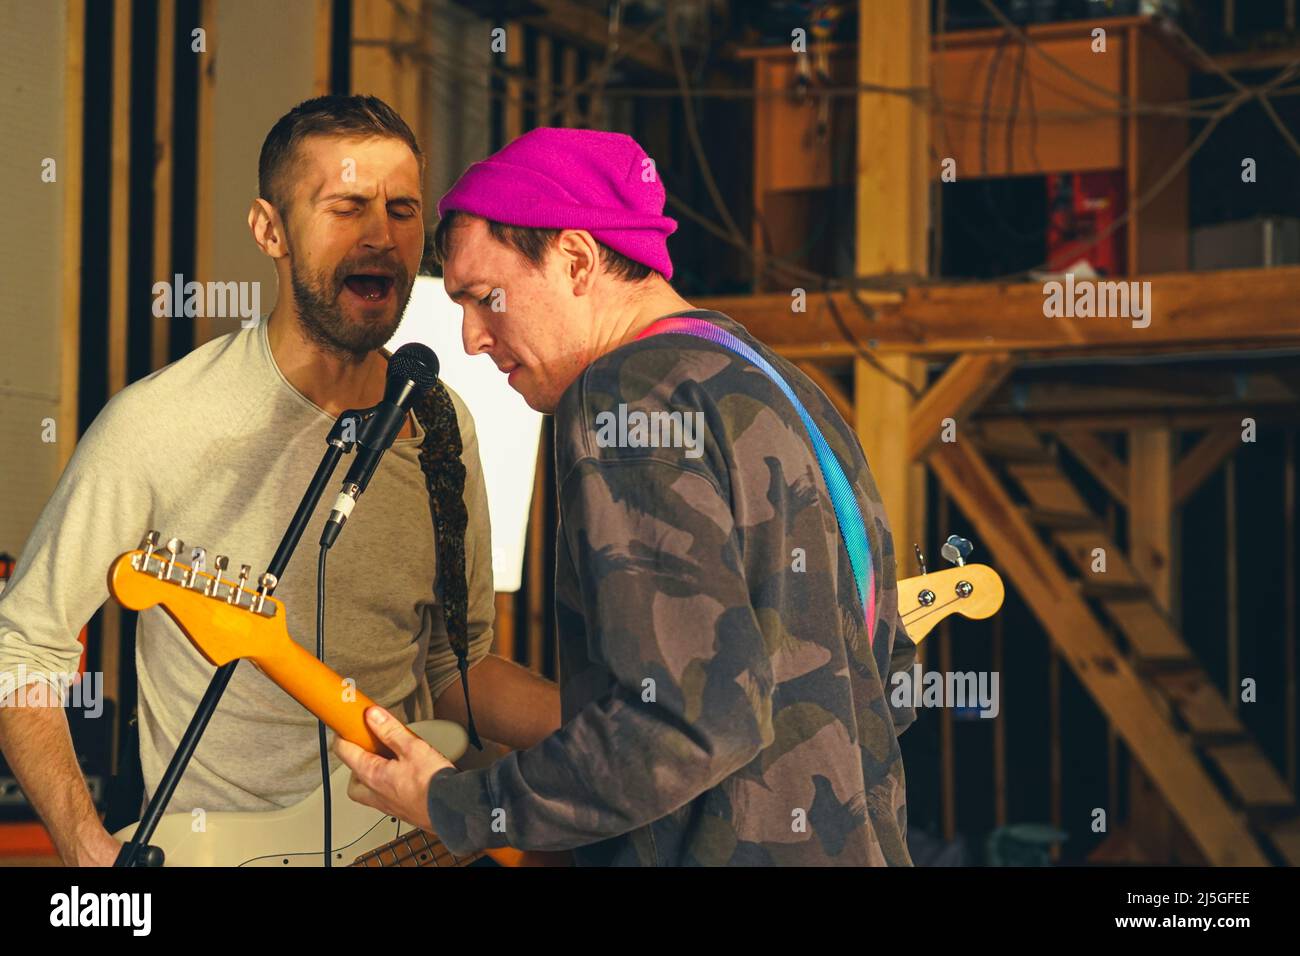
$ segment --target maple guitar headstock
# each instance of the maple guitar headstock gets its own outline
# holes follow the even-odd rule
[[[918,546],[915,553],[923,574],[897,582],[899,609],[909,637],[918,645],[940,621],[955,613],[971,619],[986,619],[1001,609],[1005,594],[1005,587],[998,573],[986,565],[966,564],[965,560],[973,549],[969,540],[953,535],[948,538],[941,551],[942,555],[956,566],[941,571],[927,572],[924,559]]]
[[[390,755],[391,751],[365,726],[364,710],[376,703],[298,645],[289,635],[283,605],[269,594],[278,583],[272,574],[259,575],[257,590],[247,589],[251,568],[243,564],[235,582],[221,576],[229,564],[224,556],[216,556],[213,574],[206,571],[206,550],[194,547],[189,565],[177,560],[185,545],[174,537],[159,551],[159,532],[149,531],[138,549],[121,554],[110,566],[109,590],[124,607],[138,611],[160,606],[209,662],[217,667],[245,657],[344,738],[376,754]]]

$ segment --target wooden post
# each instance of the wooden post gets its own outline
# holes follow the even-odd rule
[[[1139,428],[1129,432],[1129,549],[1133,570],[1150,588],[1157,604],[1166,611],[1170,610],[1174,591],[1172,562],[1173,522],[1172,480],[1173,470],[1173,432],[1166,428]],[[1135,840],[1158,862],[1172,862],[1174,822],[1168,809],[1138,763],[1134,760],[1130,765],[1130,797],[1129,820]]]
[[[120,0],[114,7],[112,69],[113,102],[111,116],[109,292],[107,305],[108,341],[108,398],[112,397],[127,385],[127,337],[130,171],[131,30],[132,0]],[[120,605],[111,597],[102,608],[100,668],[103,675],[103,697],[120,705],[122,618]],[[110,748],[115,772],[119,722],[113,721]]]
[[[217,39],[215,28],[217,0],[201,0],[200,23],[206,42],[206,52],[199,53],[197,137],[197,183],[195,197],[195,270],[197,281],[212,281],[216,224],[214,180],[215,134],[214,106],[215,102]],[[208,341],[212,334],[212,319],[204,316],[195,319],[193,346],[197,348]]]
[[[527,537],[526,561],[527,585],[527,664],[535,673],[544,674],[543,654],[545,630],[545,594],[546,500],[550,485],[548,476],[545,433],[539,445]]]
[[[955,739],[953,713],[951,706],[940,709],[941,807],[943,832],[945,840],[952,841],[957,837],[956,796]],[[938,628],[939,654],[939,670],[945,674],[952,672],[951,631],[949,621],[945,620]],[[948,496],[940,489],[938,505],[939,521],[946,526],[949,520],[950,504]]]
[[[1284,535],[1285,543],[1284,570],[1284,665],[1286,674],[1284,719],[1285,723],[1284,736],[1286,748],[1285,769],[1288,785],[1294,793],[1297,783],[1297,722],[1296,640],[1297,628],[1295,580],[1296,572],[1296,456],[1295,431],[1289,428],[1286,433],[1284,457]]]
[[[153,179],[154,225],[153,248],[153,276],[156,281],[172,281],[171,255],[172,221],[174,71],[176,40],[176,0],[158,0],[155,136],[156,160]],[[153,318],[151,345],[151,369],[157,370],[169,363],[171,323],[183,318],[162,316]]]
[[[860,93],[858,98],[857,201],[857,237],[856,258],[858,274],[898,273],[920,275],[927,273],[929,117],[925,104],[895,94]],[[859,5],[858,79],[861,84],[922,88],[929,86],[930,5],[912,0],[877,0]]]
[[[329,94],[331,90],[333,18],[333,0],[316,0],[314,43],[313,96],[320,96]]]
[[[579,117],[576,98],[569,95],[578,84],[578,51],[571,45],[565,45],[562,52],[562,79],[566,108],[556,122],[565,127],[574,127],[578,125]]]
[[[111,145],[108,335],[108,393],[110,398],[126,386],[127,371],[127,315],[129,234],[131,99],[131,40],[132,0],[120,0],[114,5]]]
[[[525,132],[523,110],[523,87],[515,71],[522,72],[525,60],[525,41],[523,25],[516,20],[506,24],[506,40],[505,63],[512,73],[505,83],[505,99],[503,105],[505,143],[509,143]]]
[[[58,417],[58,470],[62,472],[73,452],[78,435],[79,372],[80,360],[80,291],[82,226],[84,85],[85,15],[85,0],[69,0],[67,8],[68,23],[64,73],[65,95],[64,135],[65,151],[59,162],[63,187],[62,252],[63,274],[62,292],[59,412]]]
[[[904,97],[864,92],[858,96],[858,130],[856,196],[857,217],[855,265],[857,275],[892,273],[920,275],[927,273],[926,247],[929,179],[927,173],[929,119],[924,106]],[[908,454],[908,423],[913,400],[907,389],[859,357],[855,361],[855,425],[886,508],[898,556],[909,554],[914,541],[926,549],[924,522],[924,466],[913,465]],[[905,0],[878,0],[861,6],[859,16],[858,79],[861,84],[924,87],[929,80],[929,5]],[[880,357],[881,366],[919,389],[924,386],[924,365],[907,355]],[[850,327],[865,340],[868,334],[855,314]],[[914,571],[900,556],[897,561],[900,576]]]
[[[1062,826],[1062,769],[1060,679],[1061,667],[1060,653],[1055,646],[1049,646],[1048,674],[1049,692],[1049,781],[1050,819],[1053,826],[1058,829]],[[1052,843],[1048,854],[1052,861],[1058,861],[1060,856],[1060,843]]]
[[[553,126],[550,116],[553,95],[552,52],[552,41],[549,36],[542,34],[536,38],[536,91],[537,122],[539,126]]]
[[[1235,459],[1229,458],[1225,465],[1225,525],[1226,575],[1225,587],[1227,608],[1226,632],[1227,642],[1227,670],[1225,694],[1227,704],[1235,714],[1239,709],[1240,691],[1239,668],[1240,659],[1239,636],[1239,608],[1237,506]]]
[[[1005,702],[1000,707],[1000,719],[993,721],[994,781],[994,793],[995,825],[1001,827],[1007,825],[1007,740],[1006,731],[1008,724]],[[992,641],[993,669],[995,673],[1005,676],[1005,667],[1004,616],[1000,613],[995,615],[992,621]]]
[[[494,630],[495,634],[494,649],[497,654],[508,660],[516,660],[515,609],[515,594],[510,592],[497,592],[495,596],[495,617]]]

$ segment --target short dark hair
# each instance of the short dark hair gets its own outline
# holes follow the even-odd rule
[[[329,95],[306,100],[279,119],[268,134],[261,148],[258,170],[259,195],[277,209],[282,216],[286,216],[291,192],[284,181],[303,139],[316,135],[338,135],[360,137],[389,137],[401,140],[409,147],[419,163],[422,182],[426,161],[409,126],[390,106],[377,97],[358,95]]]
[[[509,225],[485,218],[490,237],[515,251],[534,267],[541,266],[549,249],[554,245],[562,230]],[[610,275],[627,282],[638,282],[654,274],[656,270],[624,255],[597,241],[602,264]],[[456,225],[469,215],[459,210],[451,210],[438,222],[431,243],[433,260],[441,266],[450,255],[450,237]]]

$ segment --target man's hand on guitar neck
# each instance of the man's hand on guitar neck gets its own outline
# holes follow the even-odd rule
[[[396,756],[390,759],[371,753],[340,737],[336,738],[333,750],[352,771],[347,793],[349,798],[426,830],[432,829],[428,811],[428,789],[431,778],[440,771],[454,766],[446,757],[407,729],[385,709],[375,706],[367,709],[365,715],[368,727]]]

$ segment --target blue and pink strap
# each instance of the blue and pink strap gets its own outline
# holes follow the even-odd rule
[[[747,359],[767,375],[791,402],[809,434],[818,464],[829,492],[840,533],[847,552],[857,591],[864,614],[870,643],[874,648],[875,611],[874,571],[866,529],[852,486],[821,431],[791,387],[767,360],[737,336],[707,321],[683,316],[675,316],[658,320],[638,335],[638,339],[658,334],[683,334],[713,342]]]

